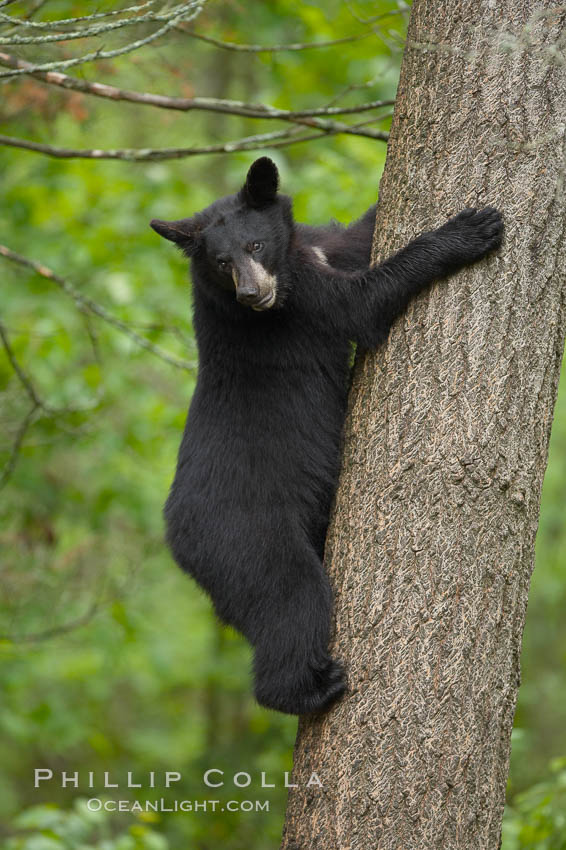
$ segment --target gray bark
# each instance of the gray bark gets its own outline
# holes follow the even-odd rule
[[[495,850],[499,847],[513,717],[520,675],[519,660],[543,477],[565,334],[565,228],[566,10],[538,0],[414,0],[377,217],[375,258],[383,257],[466,206],[495,205],[505,213],[506,238],[499,254],[436,285],[418,298],[396,324],[384,349],[357,359],[346,428],[342,475],[327,544],[327,564],[337,595],[333,652],[347,663],[350,693],[327,717],[301,719],[295,753],[294,788],[290,794],[282,847],[286,850],[428,850]],[[304,787],[313,770],[325,787]]]

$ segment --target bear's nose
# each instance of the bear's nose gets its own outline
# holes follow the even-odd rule
[[[247,305],[253,304],[257,301],[259,293],[258,288],[250,284],[244,284],[239,286],[237,290],[236,297],[238,302]]]

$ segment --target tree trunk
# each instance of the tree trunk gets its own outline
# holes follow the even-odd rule
[[[499,847],[513,716],[519,679],[519,659],[543,477],[565,333],[566,204],[564,195],[566,80],[564,53],[566,11],[539,0],[414,0],[377,217],[376,258],[383,257],[466,206],[495,205],[505,213],[506,239],[499,254],[437,285],[417,299],[394,327],[385,349],[357,358],[345,437],[343,470],[327,544],[327,563],[337,596],[334,653],[348,664],[350,693],[327,717],[300,720],[293,779],[282,846],[286,850],[428,850],[495,850]],[[304,786],[314,770],[325,787]]]

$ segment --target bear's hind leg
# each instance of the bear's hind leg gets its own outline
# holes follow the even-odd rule
[[[342,665],[328,654],[332,601],[331,588],[322,564],[312,547],[306,548],[299,558],[293,558],[293,563],[281,564],[279,573],[274,575],[273,594],[266,602],[267,608],[253,639],[255,651],[254,665],[256,698],[261,705],[289,714],[305,714],[324,711],[345,692],[346,684]]]

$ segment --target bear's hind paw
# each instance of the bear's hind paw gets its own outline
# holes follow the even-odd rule
[[[285,713],[298,715],[323,713],[336,701],[343,695],[346,689],[346,682],[343,667],[338,661],[330,660],[322,670],[309,671],[309,681],[306,685],[303,677],[300,686],[291,689],[265,688],[260,685],[256,686],[256,700],[263,706]]]

